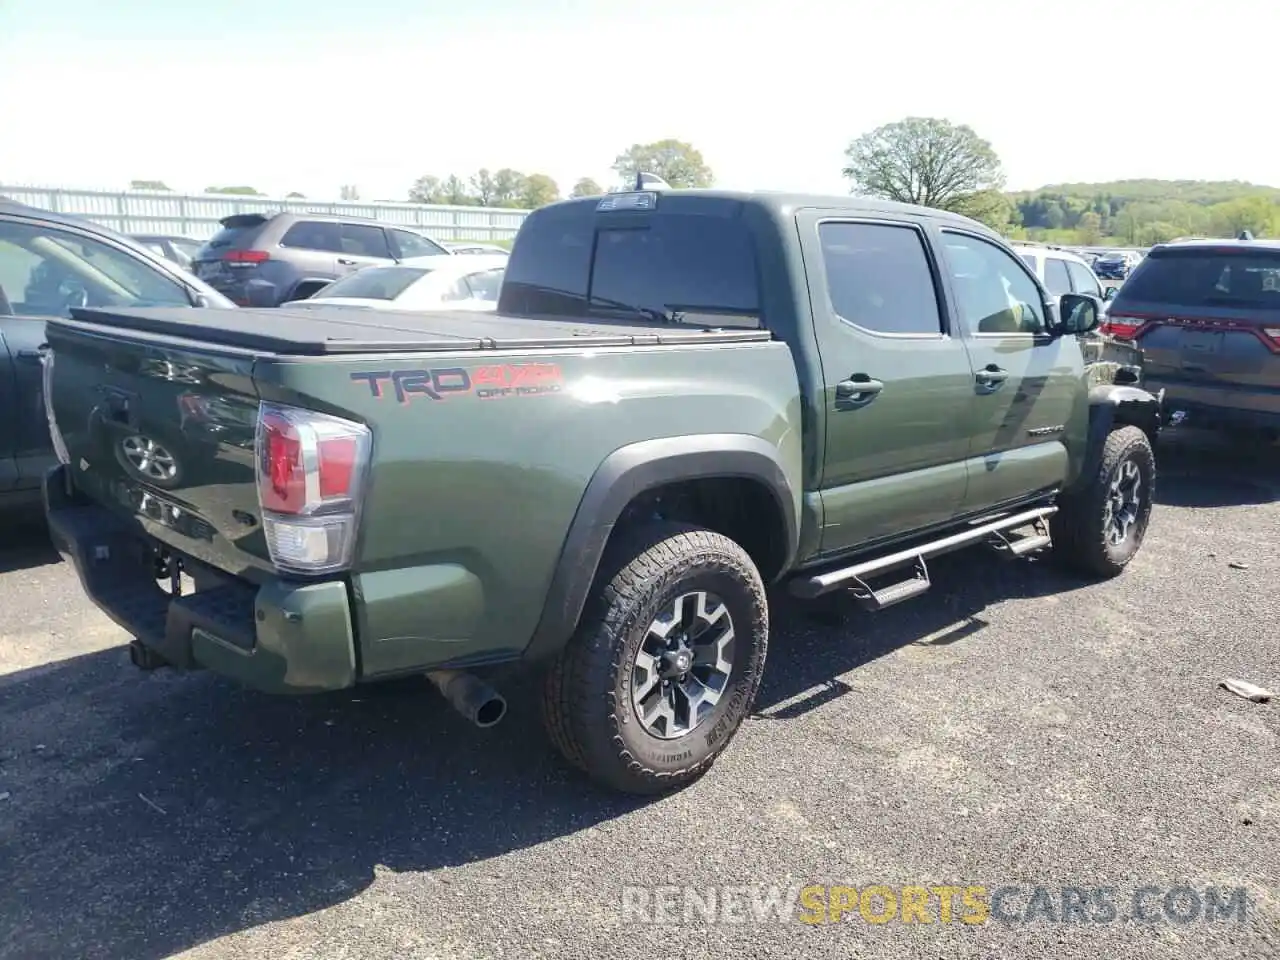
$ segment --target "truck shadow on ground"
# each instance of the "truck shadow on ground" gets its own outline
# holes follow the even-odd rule
[[[59,556],[50,541],[47,527],[42,516],[37,512],[34,516],[29,512],[18,514],[11,512],[7,514],[0,514],[0,574],[45,565],[59,561]]]
[[[419,872],[468,864],[566,836],[643,807],[646,801],[602,793],[568,770],[542,738],[532,682],[506,689],[512,712],[500,727],[481,732],[455,716],[423,681],[400,681],[356,692],[299,699],[260,696],[205,674],[137,673],[120,647],[0,678],[0,791],[7,791],[0,837],[6,884],[0,892],[0,957],[60,956],[162,958],[224,935],[343,903],[374,882],[375,868]],[[935,563],[937,588],[925,597],[874,616],[857,614],[836,624],[815,622],[813,610],[782,599],[774,616],[775,636],[759,707],[764,715],[797,694],[912,642],[945,643],[982,627],[979,611],[991,601],[1071,589],[1072,584],[1039,562],[1020,560],[975,564],[958,555]]]

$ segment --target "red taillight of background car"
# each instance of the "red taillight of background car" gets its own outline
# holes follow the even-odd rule
[[[1280,326],[1265,326],[1260,330],[1263,341],[1273,353],[1280,353]]]
[[[226,263],[233,266],[251,266],[260,264],[270,259],[269,252],[258,250],[230,250],[221,255],[221,259]]]
[[[261,403],[256,441],[258,501],[263,513],[264,532],[273,564],[283,571],[314,574],[344,570],[351,561],[363,485],[371,451],[371,433],[366,425],[283,405]]]
[[[1143,333],[1150,322],[1147,318],[1117,314],[1111,314],[1104,323],[1100,325],[1100,332],[1125,340],[1135,340]]]

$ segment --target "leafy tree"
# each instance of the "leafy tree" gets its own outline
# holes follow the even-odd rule
[[[287,194],[285,198],[294,199],[305,199],[305,195],[299,192],[294,191]]]
[[[250,186],[213,186],[205,188],[205,194],[218,194],[248,196],[265,196],[261,192]]]
[[[589,177],[585,177],[577,180],[569,196],[574,198],[587,197],[603,195],[605,191],[596,181]]]
[[[171,192],[171,188],[167,186],[164,182],[157,180],[131,180],[129,190],[144,191],[162,191]]]
[[[945,119],[909,117],[904,120],[882,126],[853,140],[846,151],[847,165],[843,170],[854,191],[891,200],[948,210],[958,210],[975,195],[1001,189],[1004,182],[999,160],[990,144],[966,125],[955,125]]]
[[[470,180],[471,187],[479,204],[486,207],[493,206],[496,193],[496,185],[493,177],[487,169],[481,168]]]
[[[409,190],[408,198],[410,202],[424,204],[437,204],[442,203],[442,185],[439,178],[431,175],[423,175],[416,180]]]
[[[523,197],[527,188],[527,179],[524,174],[509,168],[504,168],[497,171],[492,178],[493,195],[491,199],[492,205],[500,207],[516,207],[523,206]]]
[[[536,209],[554,202],[560,199],[560,193],[559,188],[554,179],[544,174],[536,173],[528,176],[525,180],[520,198],[520,206],[529,209]]]
[[[340,186],[340,199],[344,201],[356,201],[360,199],[359,191],[357,185],[348,184]]]
[[[1098,213],[1091,210],[1082,214],[1077,229],[1080,243],[1087,246],[1092,246],[1100,244],[1102,240],[1102,218]]]
[[[981,222],[1004,234],[1021,225],[1021,219],[1015,205],[1003,194],[996,190],[986,190],[970,194],[955,201],[952,206],[953,211]]]
[[[714,181],[713,173],[698,150],[689,143],[673,139],[666,139],[647,144],[635,144],[617,156],[613,167],[627,187],[633,184],[639,172],[647,172],[660,177],[675,188],[710,187]]]
[[[470,191],[467,184],[457,175],[450,175],[441,185],[439,203],[458,206],[471,205],[476,205],[476,198]]]

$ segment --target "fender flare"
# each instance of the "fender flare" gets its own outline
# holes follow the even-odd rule
[[[1116,427],[1133,425],[1142,429],[1154,447],[1163,425],[1163,389],[1157,395],[1131,385],[1105,384],[1091,388],[1089,392],[1089,423],[1082,467],[1075,479],[1063,492],[1072,493],[1083,488],[1091,481],[1097,469],[1107,437]]]
[[[561,548],[537,628],[525,651],[524,659],[535,660],[554,655],[569,638],[576,626],[589,594],[610,535],[627,505],[639,494],[669,483],[708,478],[744,478],[761,482],[773,495],[785,525],[786,555],[783,570],[792,565],[798,545],[799,500],[779,460],[777,448],[761,438],[744,434],[698,434],[636,442],[617,449],[602,462],[588,483]]]

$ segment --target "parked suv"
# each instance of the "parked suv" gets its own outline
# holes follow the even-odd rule
[[[1036,244],[1019,243],[1014,245],[1020,257],[1035,273],[1055,299],[1066,293],[1084,293],[1102,299],[1104,295],[1097,277],[1090,266],[1082,257],[1063,249]]]
[[[242,306],[270,307],[311,296],[322,287],[365,266],[395,263],[408,258],[452,253],[442,245],[410,229],[357,218],[291,213],[264,214],[248,213],[229,216],[220,221],[221,229],[198,251],[191,266],[196,275]]]
[[[1169,411],[1183,413],[1190,421],[1252,436],[1260,429],[1274,438],[1280,431],[1280,240],[1191,240],[1155,246],[1111,301],[1104,330],[1142,348],[1147,389],[1165,388]]]
[[[1098,277],[1115,280],[1125,280],[1141,262],[1141,256],[1133,251],[1114,251],[1105,253],[1095,260],[1093,268]]]

